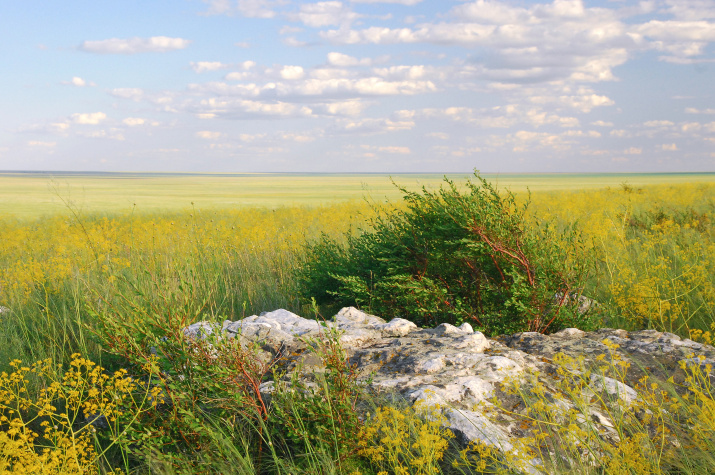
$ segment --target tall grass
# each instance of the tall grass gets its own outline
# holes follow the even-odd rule
[[[298,312],[302,310],[293,290],[292,274],[301,253],[301,244],[322,232],[339,235],[361,222],[370,209],[362,203],[346,203],[329,207],[305,208],[253,209],[206,213],[196,210],[167,215],[139,214],[110,216],[82,215],[68,212],[66,216],[50,216],[28,224],[10,220],[2,223],[2,246],[0,250],[0,305],[12,310],[0,316],[0,365],[16,358],[31,361],[48,358],[66,362],[72,353],[79,352],[94,358],[100,358],[100,348],[91,333],[93,323],[86,312],[100,301],[112,302],[121,296],[132,295],[147,302],[158,302],[168,293],[187,302],[191,318],[217,319],[221,317],[236,319],[263,311],[282,307]]]
[[[364,203],[343,203],[330,206],[204,211],[196,209],[164,214],[85,215],[74,209],[33,221],[1,220],[0,306],[8,308],[0,313],[0,370],[7,371],[0,380],[8,382],[19,369],[17,361],[46,361],[42,375],[28,376],[28,396],[38,396],[54,381],[62,381],[78,352],[111,372],[129,364],[127,356],[111,350],[104,327],[94,315],[104,315],[121,325],[153,316],[156,326],[206,320],[234,319],[281,307],[307,316],[311,307],[297,298],[293,273],[306,257],[303,244],[325,233],[338,239],[363,225],[374,210]],[[363,404],[372,416],[348,405],[329,376],[314,394],[305,388],[304,399],[283,392],[283,413],[292,418],[300,442],[280,431],[281,425],[246,411],[246,406],[229,409],[176,396],[173,407],[184,407],[185,413],[173,416],[187,438],[174,440],[168,427],[143,419],[146,429],[166,442],[137,454],[138,438],[118,440],[102,458],[90,460],[91,451],[82,455],[90,471],[108,473],[114,468],[137,473],[183,473],[195,473],[201,466],[206,473],[418,473],[413,462],[425,467],[424,473],[477,473],[490,470],[517,470],[486,447],[471,446],[459,452],[447,435],[417,412],[398,404],[399,412]],[[618,188],[577,192],[536,193],[532,197],[532,219],[554,219],[565,227],[576,221],[588,237],[599,264],[584,292],[601,303],[605,326],[635,329],[649,327],[712,343],[715,336],[715,251],[714,238],[715,186],[703,184],[652,186],[636,189],[626,184]],[[601,445],[585,427],[585,436],[600,451],[623,461],[624,473],[641,473],[624,465],[636,451],[654,467],[649,473],[665,473],[665,466],[680,473],[700,473],[698,466],[712,467],[712,426],[696,424],[713,419],[713,390],[701,374],[691,373],[695,394],[685,401],[682,388],[664,385],[667,396],[642,387],[643,399],[677,408],[672,417],[691,422],[700,431],[697,439],[679,433],[685,449],[660,457],[656,443],[638,439],[650,430],[635,420],[621,417],[629,408],[613,408],[624,424],[623,445]],[[180,365],[173,368],[174,383],[182,396],[205,384],[206,395],[228,397],[226,387],[211,389],[221,375],[210,364],[192,388],[181,386]],[[359,434],[336,434],[333,407],[339,406],[349,416],[351,409],[365,427]],[[536,426],[548,426],[553,420],[531,388],[519,396],[534,407]],[[1,421],[0,462],[19,442],[7,418]],[[552,435],[561,437],[565,454],[581,446],[569,446],[571,425]],[[401,423],[403,432],[400,445],[380,440]],[[399,449],[388,462],[379,458],[379,447]],[[602,473],[597,466],[582,465],[579,473]],[[100,451],[109,446],[101,437],[95,441]],[[21,447],[31,464],[30,444]],[[128,405],[124,409],[128,418],[138,412]],[[337,374],[349,374],[349,368],[337,365]],[[142,364],[137,359],[130,366],[140,373]],[[384,403],[363,393],[377,407]],[[12,392],[7,385],[1,397],[9,398]],[[346,448],[345,440],[355,440],[354,448]],[[67,453],[59,437],[60,455]],[[170,340],[155,340],[156,345],[169,344]],[[147,381],[157,377],[142,373]],[[67,402],[55,404],[62,411]],[[322,408],[318,415],[308,409]],[[554,467],[568,473],[569,467]]]
[[[565,225],[577,222],[588,237],[600,264],[586,293],[605,306],[609,319],[604,324],[613,327],[632,329],[652,328],[711,343],[715,336],[715,186],[708,184],[663,185],[634,188],[625,183],[617,188],[579,192],[540,193],[533,196],[533,214],[538,219],[553,217]]]

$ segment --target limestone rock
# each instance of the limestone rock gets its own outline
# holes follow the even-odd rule
[[[300,360],[305,373],[322,371],[320,359],[311,353],[310,339],[326,337],[328,331],[337,331],[341,342],[361,378],[370,379],[372,390],[393,392],[414,403],[441,408],[450,428],[465,443],[477,439],[505,451],[512,450],[520,437],[527,437],[520,427],[518,415],[525,413],[526,407],[520,397],[507,391],[510,380],[528,389],[539,385],[553,408],[565,414],[575,406],[558,396],[564,371],[577,377],[581,374],[587,375],[582,391],[587,398],[621,402],[626,406],[637,401],[638,395],[634,388],[645,372],[664,381],[672,376],[677,383],[685,380],[679,361],[704,366],[715,363],[715,348],[680,338],[673,334],[648,330],[632,332],[607,328],[590,333],[571,327],[551,335],[527,332],[488,339],[466,322],[459,327],[444,323],[434,328],[419,328],[414,323],[398,317],[388,321],[349,306],[341,310],[330,322],[320,322],[304,318],[282,309],[233,322],[227,321],[220,327],[202,321],[185,329],[186,336],[201,338],[218,331],[229,338],[238,336],[267,346],[288,345],[296,356],[283,367],[290,372]],[[603,408],[593,403],[582,417],[582,423],[594,424],[605,439],[617,440],[617,435]],[[630,363],[622,381],[596,371],[585,373],[591,368],[619,360]],[[526,460],[528,473],[543,472],[541,458]],[[269,394],[274,383],[269,381],[260,387]]]

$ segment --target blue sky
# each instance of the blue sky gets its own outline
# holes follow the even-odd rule
[[[0,77],[0,170],[248,172],[464,172],[586,172],[715,171],[715,0],[576,1],[355,0],[311,2],[288,0],[61,1],[0,2],[0,49],[4,73]]]

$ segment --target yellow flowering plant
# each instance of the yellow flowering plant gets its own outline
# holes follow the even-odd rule
[[[160,395],[160,388],[138,381],[122,369],[110,375],[102,367],[75,353],[69,366],[62,374],[50,360],[37,362],[31,366],[25,366],[18,359],[9,363],[13,371],[0,373],[0,443],[0,471],[22,474],[75,474],[98,473],[107,451],[113,448],[124,451],[128,431],[138,420],[141,415],[155,407]],[[156,374],[156,366],[150,363],[146,369],[149,375]]]

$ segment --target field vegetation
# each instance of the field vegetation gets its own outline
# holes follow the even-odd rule
[[[458,447],[429,408],[408,408],[386,396],[368,395],[351,370],[335,337],[314,344],[328,369],[317,388],[299,390],[301,382],[279,386],[272,401],[264,401],[257,386],[271,377],[272,363],[256,359],[256,349],[223,342],[186,342],[180,328],[199,320],[230,320],[281,307],[303,315],[330,316],[340,305],[357,304],[388,319],[399,310],[423,324],[466,320],[487,334],[531,329],[553,331],[567,325],[633,329],[652,328],[711,344],[715,338],[715,184],[708,181],[644,185],[625,181],[601,188],[505,192],[475,178],[471,188],[459,180],[441,194],[434,183],[421,193],[416,186],[399,193],[408,199],[389,203],[346,200],[308,206],[210,208],[195,204],[161,211],[130,206],[125,211],[95,212],[58,190],[56,197],[64,211],[31,217],[7,213],[0,221],[0,369],[0,473],[333,473],[358,474],[517,473],[528,453],[502,460],[487,446]],[[623,436],[619,445],[597,440],[592,430],[568,421],[559,427],[536,391],[523,396],[535,410],[529,423],[541,428],[542,436],[561,441],[563,453],[581,453],[583,440],[601,445],[592,456],[611,465],[553,466],[554,473],[709,473],[715,470],[715,404],[711,380],[697,369],[688,369],[690,398],[683,398],[671,382],[637,389],[649,406],[667,408],[669,416],[652,427],[641,426],[632,415],[639,407],[614,407],[613,424]],[[364,259],[409,261],[395,246],[381,247],[385,237],[401,239],[405,224],[426,226],[425,236],[453,247],[432,249],[443,256],[465,247],[475,253],[463,256],[491,269],[484,276],[484,289],[502,293],[513,305],[499,311],[496,301],[457,292],[451,277],[462,272],[455,263],[421,270],[450,283],[449,288],[430,284],[415,291],[409,267],[384,276],[396,286],[384,291],[366,279]],[[598,301],[597,320],[579,322],[568,318],[532,328],[523,311],[560,293],[562,305],[572,296],[583,295]],[[491,260],[498,250],[523,249],[528,266],[515,259]],[[559,285],[542,288],[529,284],[529,272],[540,269],[545,280]],[[438,207],[449,200],[466,205],[467,215],[448,214],[459,206]],[[690,420],[691,433],[675,433],[675,420]],[[396,289],[409,297],[390,303],[385,297]],[[480,229],[467,219],[485,208],[490,214],[479,218]],[[413,298],[417,295],[444,296],[428,305]],[[354,276],[361,277],[369,292],[358,293]],[[661,442],[674,436],[680,441],[679,450]],[[490,318],[480,322],[474,308],[480,306]],[[601,369],[618,379],[618,365]],[[321,261],[329,249],[338,258]],[[320,295],[320,283],[333,293]],[[571,389],[580,382],[564,378]],[[215,365],[216,347],[223,360]]]
[[[376,201],[399,201],[402,195],[387,176],[376,174],[210,174],[56,173],[0,173],[0,217],[10,217],[22,220],[67,213],[66,205],[68,201],[84,213],[91,215],[142,213],[182,213],[194,206],[204,212],[242,207],[275,208],[295,206],[316,206],[356,200],[361,201],[365,195]],[[626,181],[635,187],[656,184],[678,184],[696,182],[715,182],[715,174],[684,173],[680,174],[535,174],[485,175],[495,185],[508,188],[515,192],[532,191],[580,190],[616,187]],[[414,174],[391,174],[395,182],[413,191],[425,186],[430,189],[439,188],[444,175]],[[468,178],[470,174],[446,175],[459,183]]]

